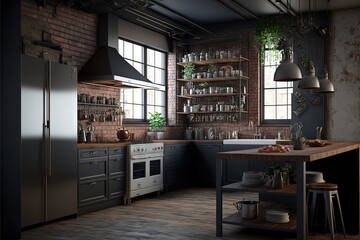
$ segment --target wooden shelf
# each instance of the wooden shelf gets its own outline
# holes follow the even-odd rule
[[[236,62],[245,61],[249,61],[249,59],[241,56],[237,58],[215,59],[207,60],[200,61],[184,62],[179,62],[176,64],[183,66],[187,64],[191,64],[202,65],[216,64],[227,63]]]
[[[296,233],[297,224],[295,211],[290,209],[290,210],[286,208],[286,206],[274,203],[267,203],[265,202],[260,206],[259,215],[256,219],[245,219],[241,218],[241,215],[237,212],[227,217],[223,218],[223,223],[243,226],[246,227],[267,230],[278,231],[285,232]],[[273,223],[266,221],[265,217],[265,213],[266,209],[271,209],[284,210],[289,211],[289,215],[290,221],[287,223]]]
[[[238,191],[249,192],[266,193],[270,193],[295,196],[296,194],[296,184],[290,184],[289,186],[279,189],[275,189],[264,186],[253,187],[245,186],[243,185],[241,181],[240,182],[236,182],[231,184],[225,185],[221,188],[224,190]]]
[[[202,111],[198,112],[178,112],[176,113],[182,115],[197,114],[216,114],[231,113],[239,113],[239,111],[210,111],[212,112],[206,111]]]
[[[189,95],[191,94],[183,95],[177,95],[177,97],[191,98],[198,97],[222,97],[233,96],[237,96],[240,94],[238,93],[218,93],[214,94],[193,94]]]
[[[89,106],[104,107],[109,107],[114,108],[119,106],[117,105],[103,104],[89,103],[85,103],[79,102],[76,104],[84,106]]]
[[[231,81],[235,81],[240,79],[244,80],[248,80],[250,78],[247,76],[234,76],[232,77],[225,77],[207,78],[202,78],[184,79],[177,79],[177,81],[188,82],[195,82],[193,83],[200,82],[212,82]]]

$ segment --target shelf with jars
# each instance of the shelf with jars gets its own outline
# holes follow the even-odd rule
[[[88,120],[91,122],[114,122],[118,121],[120,113],[120,109],[116,98],[111,97],[99,96],[92,96],[89,94],[82,93],[78,95],[78,121],[84,120]]]
[[[177,80],[178,115],[184,115],[188,116],[190,122],[217,122],[222,121],[229,122],[242,120],[242,114],[248,113],[248,79],[249,59],[240,55],[240,50],[234,48],[230,51],[215,51],[221,58],[210,59],[215,55],[209,55],[207,59],[198,59],[197,54],[195,53],[184,55],[181,62],[176,63],[184,74],[180,76]],[[225,52],[232,55],[225,55]]]

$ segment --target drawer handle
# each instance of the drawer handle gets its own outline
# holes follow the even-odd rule
[[[97,165],[99,163],[97,161],[93,161],[93,162],[88,163],[91,165]]]
[[[121,179],[122,178],[118,178],[114,179],[114,181],[120,181]]]
[[[88,154],[91,155],[98,155],[100,153],[97,151],[92,151]]]
[[[89,186],[93,186],[97,184],[96,182],[92,182],[87,185]]]
[[[114,151],[117,153],[122,151],[120,150],[122,149],[118,149]]]

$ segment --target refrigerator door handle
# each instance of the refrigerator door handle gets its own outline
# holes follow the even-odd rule
[[[51,92],[52,74],[51,61],[49,61],[48,64],[48,105],[47,109],[48,115],[47,125],[48,131],[48,149],[47,147],[48,155],[47,157],[48,165],[47,173],[48,172],[47,176],[52,176],[52,161],[51,142],[51,130],[50,126],[51,118]]]

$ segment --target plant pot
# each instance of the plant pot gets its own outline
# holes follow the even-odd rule
[[[155,132],[147,132],[147,139],[152,140],[155,138]]]
[[[164,132],[156,132],[157,136],[157,140],[163,140],[164,138]]]

